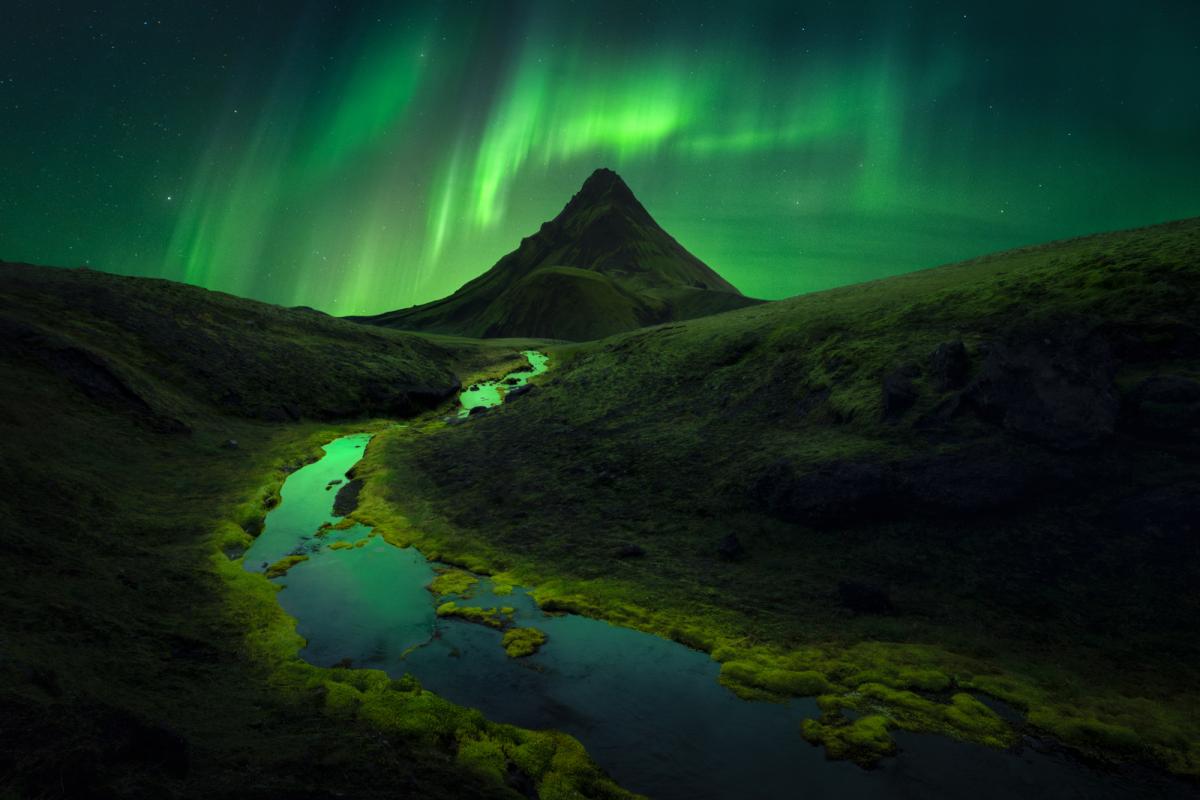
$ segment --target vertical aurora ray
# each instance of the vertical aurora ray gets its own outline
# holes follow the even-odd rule
[[[1139,10],[1117,3],[970,3],[952,11],[930,0],[903,9],[877,0],[865,8],[762,2],[733,7],[612,2],[490,4],[459,0],[414,8],[367,1],[350,11],[317,2],[305,8],[270,0],[266,4],[163,14],[161,46],[143,17],[111,12],[102,50],[91,29],[69,43],[94,65],[93,98],[73,108],[38,90],[39,55],[59,33],[39,41],[33,16],[9,50],[22,56],[0,71],[0,102],[21,107],[21,126],[0,154],[0,171],[15,189],[0,201],[0,257],[169,277],[284,304],[306,304],[337,314],[376,312],[437,299],[480,273],[553,214],[596,166],[617,168],[666,229],[748,294],[772,298],[863,280],[1047,239],[1200,214],[1200,89],[1179,77],[1200,73],[1200,51],[1187,33],[1200,27],[1200,7]],[[128,52],[108,46],[118,34],[140,37]]]

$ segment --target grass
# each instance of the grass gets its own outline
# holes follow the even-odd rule
[[[553,368],[529,397],[457,428],[425,423],[378,436],[357,474],[367,479],[358,516],[397,543],[418,545],[430,556],[533,588],[543,608],[580,613],[655,632],[712,653],[723,664],[722,681],[745,696],[819,695],[886,720],[884,728],[932,731],[997,746],[1014,734],[963,698],[977,692],[1007,701],[1034,727],[1098,758],[1146,761],[1180,774],[1200,775],[1200,654],[1197,650],[1200,563],[1169,502],[1153,501],[1156,491],[1186,497],[1197,481],[1200,437],[1193,427],[1163,438],[1130,418],[1130,393],[1147,376],[1200,377],[1200,222],[1192,221],[1058,243],[578,345],[553,347]],[[944,388],[933,355],[942,343],[962,341],[967,363],[961,386]],[[907,376],[912,403],[892,419],[884,413],[884,380],[897,372]],[[886,599],[886,608],[859,610],[844,586],[867,586]],[[828,738],[879,739],[879,724],[851,732],[830,717]],[[733,533],[745,556],[721,559],[717,546]],[[615,557],[631,541],[646,552],[635,560]],[[1016,399],[995,400],[1007,380],[1020,388]]]

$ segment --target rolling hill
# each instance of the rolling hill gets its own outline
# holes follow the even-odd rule
[[[679,244],[657,224],[620,177],[609,169],[596,169],[562,211],[489,270],[447,298],[419,306],[368,317],[351,317],[357,321],[393,328],[486,338],[523,336],[552,339],[591,340],[653,324],[713,314],[762,302],[742,296],[735,288]]]

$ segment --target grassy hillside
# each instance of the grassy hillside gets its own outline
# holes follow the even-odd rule
[[[498,298],[485,313],[486,330],[525,330],[531,335],[550,336],[571,340],[590,340],[641,327],[656,321],[663,310],[662,303],[652,304],[642,297],[627,290],[604,274],[570,267],[547,267],[532,272]]]
[[[448,353],[419,337],[355,325],[312,310],[289,310],[167,281],[129,278],[85,270],[66,270],[0,263],[0,326],[19,357],[67,379],[95,401],[136,415],[160,427],[182,429],[197,402],[208,410],[270,421],[325,419],[373,413],[407,415],[440,402],[458,388]]]
[[[4,264],[0,286],[0,436],[3,441],[0,558],[0,797],[292,798],[305,797],[523,797],[535,786],[543,797],[624,797],[590,764],[578,743],[566,737],[490,724],[477,713],[448,704],[409,681],[392,681],[378,671],[312,668],[296,657],[302,642],[275,600],[275,587],[237,561],[288,474],[337,434],[391,424],[366,419],[369,414],[407,415],[453,392],[459,362],[475,370],[513,351],[370,329],[307,311],[282,309],[170,283]]]
[[[805,735],[835,754],[868,762],[891,749],[887,729],[930,730],[996,745],[1012,742],[1012,729],[970,694],[1004,700],[1017,710],[1021,727],[1050,733],[1098,757],[1149,761],[1180,773],[1200,775],[1200,551],[1200,221],[1066,241],[554,350],[551,371],[531,393],[465,425],[389,432],[375,441],[365,463],[367,517],[395,535],[481,570],[510,571],[514,580],[537,585],[542,602],[658,631],[712,652],[727,684],[746,695],[820,694],[824,717],[805,725]]]

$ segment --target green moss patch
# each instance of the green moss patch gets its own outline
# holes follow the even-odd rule
[[[506,615],[505,609],[490,608],[486,609],[469,606],[460,606],[454,601],[447,601],[436,608],[437,617],[451,617],[497,629],[504,629],[511,621],[511,608]]]
[[[519,627],[510,629],[505,633],[501,643],[509,657],[516,658],[528,656],[534,654],[547,640],[545,633],[535,628],[529,627]]]
[[[448,569],[440,572],[427,588],[435,597],[442,597],[450,595],[455,595],[461,598],[469,598],[472,589],[478,581],[478,577],[466,571],[455,569]]]
[[[801,726],[802,736],[812,744],[825,746],[829,758],[852,760],[862,766],[871,766],[883,757],[893,754],[896,750],[895,742],[889,734],[890,721],[883,715],[870,715],[851,721],[841,717],[831,722],[804,720]]]
[[[272,564],[265,570],[264,575],[268,578],[277,578],[286,575],[289,570],[297,564],[309,560],[309,555],[290,555],[282,558]]]

